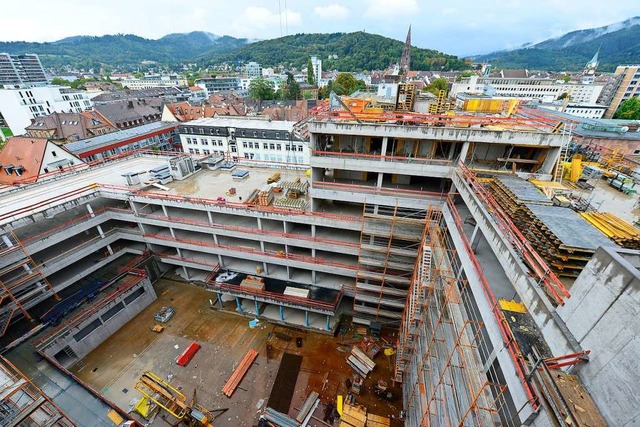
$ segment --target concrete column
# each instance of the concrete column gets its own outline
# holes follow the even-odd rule
[[[224,264],[222,255],[218,254],[218,258],[220,267],[224,267]]]
[[[384,175],[381,171],[379,174],[378,172],[377,184],[377,188],[381,188],[383,183],[383,175]]]
[[[130,207],[136,217],[138,214],[138,212],[134,202],[130,200],[129,201]]]
[[[207,211],[208,219],[210,225],[213,225],[214,224],[212,214],[210,211]]]
[[[259,316],[260,314],[259,306],[259,302],[256,300],[254,300],[256,316]]]
[[[284,309],[284,307],[283,306],[279,306],[280,320],[283,321],[285,320]]]
[[[237,310],[238,311],[242,313],[243,311],[241,299],[238,297],[235,298],[236,302]]]
[[[218,238],[216,234],[212,234],[214,241],[215,244],[218,245],[219,245]]]
[[[88,202],[86,205],[87,210],[91,218],[95,217],[95,214],[92,208]]]
[[[105,237],[105,233],[103,231],[101,226],[99,225],[97,225],[96,228],[101,238],[104,239]]]
[[[309,327],[309,315],[308,310],[305,310],[305,327]]]
[[[170,216],[169,217],[168,211],[165,205],[161,205],[162,210],[165,217],[169,218]]]
[[[316,226],[317,225],[313,224],[311,226],[311,235],[314,239],[316,236]]]
[[[169,227],[170,232],[171,236],[175,239],[176,237],[174,229],[171,227]]]
[[[388,145],[388,137],[384,136],[386,137],[383,137],[381,147],[381,157],[382,155],[381,161],[384,161],[384,157],[385,157]]]
[[[221,310],[223,307],[224,309],[223,301],[222,299],[223,295],[222,293],[218,293],[218,301],[220,305]]]
[[[106,247],[108,252],[109,252],[110,255],[113,255],[114,253],[113,249],[112,249],[111,245],[107,245],[107,247]]]
[[[183,269],[185,276],[185,277],[188,281],[190,278],[190,276],[186,267],[184,266],[183,265]]]
[[[263,253],[265,250],[265,248],[264,241],[260,240],[260,248]]]
[[[286,267],[287,271],[287,277],[290,281],[292,277],[291,274],[291,270],[289,266]]]
[[[457,143],[450,143],[450,146],[448,151],[447,158],[450,160],[452,160],[455,149],[457,145]]]
[[[289,229],[287,222],[285,221],[283,221],[283,229],[284,233],[288,233],[288,227]]]
[[[255,218],[257,219],[257,223],[258,227],[259,230],[263,230],[261,218],[259,217]]]
[[[11,241],[6,234],[4,234],[1,236],[3,241],[7,247],[12,247],[15,245]]]
[[[326,329],[327,331],[331,330],[330,319],[330,315],[327,315],[326,320]]]
[[[315,270],[312,270],[312,283],[315,285],[317,283],[317,279],[316,272]]]
[[[263,273],[264,275],[268,275],[269,274],[268,269],[268,264],[267,262],[263,262]]]
[[[470,144],[467,140],[466,142],[463,143],[460,154],[459,159],[462,163],[465,163],[465,160],[467,156]]]

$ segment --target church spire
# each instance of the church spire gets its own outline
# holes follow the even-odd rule
[[[406,77],[410,69],[411,55],[411,26],[410,24],[405,43],[400,61],[400,67],[402,74]]]
[[[590,61],[586,64],[584,69],[583,74],[587,75],[591,75],[595,74],[595,72],[599,64],[599,54],[601,46],[600,46]]]

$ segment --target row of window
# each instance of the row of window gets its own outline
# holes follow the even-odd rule
[[[220,147],[224,146],[223,144],[223,140],[219,140],[215,139],[210,140],[205,138],[200,138],[200,143],[205,146],[209,145],[210,141],[212,146],[220,146]],[[186,143],[189,144],[198,144],[198,138],[193,137],[195,138],[186,138]]]
[[[240,137],[251,137],[251,132],[253,137],[257,138],[260,134],[262,138],[267,138],[267,131],[250,131],[240,130]],[[287,132],[275,132],[275,138],[280,139],[283,133],[285,139],[289,139],[291,133]],[[195,134],[193,127],[185,127],[181,129],[181,133]],[[220,128],[210,128],[208,134],[215,135],[221,135]],[[201,135],[205,134],[205,128],[199,128],[197,133]],[[232,137],[235,136],[233,132],[231,132]]]
[[[290,163],[303,163],[303,156],[285,156],[278,154],[265,154],[261,155],[258,153],[244,153],[244,158],[251,160],[261,160],[275,162],[282,162],[284,161]]]
[[[282,151],[282,143],[272,143],[262,142],[262,150],[275,150]],[[243,148],[254,149],[260,149],[260,142],[248,141],[243,141]],[[289,151],[303,151],[303,145],[285,145],[285,149]]]

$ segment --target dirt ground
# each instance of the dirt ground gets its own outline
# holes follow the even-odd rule
[[[162,278],[155,285],[158,299],[72,368],[72,372],[124,409],[130,408],[142,396],[134,387],[142,372],[149,370],[166,380],[179,389],[191,400],[195,389],[197,402],[208,409],[229,409],[213,421],[216,427],[257,425],[258,418],[266,406],[282,354],[286,352],[302,355],[303,359],[289,413],[294,417],[311,390],[320,393],[321,404],[315,412],[315,417],[322,418],[325,404],[334,403],[338,394],[347,395],[347,379],[351,379],[352,373],[345,360],[348,354],[338,351],[339,342],[353,338],[351,330],[345,335],[337,338],[328,335],[283,327],[262,322],[258,328],[250,329],[247,317],[211,309],[209,300],[216,295],[196,286]],[[372,413],[383,416],[398,415],[402,407],[400,385],[392,389],[396,400],[390,402],[379,399],[373,392],[373,386],[381,378],[390,384],[393,373],[392,362],[381,353],[375,359],[376,367],[364,384],[364,392],[355,399]],[[256,349],[260,354],[232,397],[228,398],[221,393],[222,388],[249,348]],[[171,306],[177,311],[160,334],[150,331],[155,324],[152,316],[163,306]],[[186,368],[175,365],[175,358],[195,339],[202,347]],[[167,422],[157,417],[151,426],[167,426]],[[288,341],[277,338],[276,335],[286,334],[292,338]],[[310,426],[327,425],[312,419]],[[298,337],[302,338],[302,346],[298,348],[295,341]],[[399,421],[392,420],[392,426],[403,424]],[[267,343],[271,346],[267,360]]]

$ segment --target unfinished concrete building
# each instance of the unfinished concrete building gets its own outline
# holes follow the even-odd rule
[[[112,279],[125,283],[38,341],[37,349],[54,363],[67,367],[136,312],[134,305],[156,298],[149,281],[170,269],[218,294],[218,304],[233,299],[238,312],[275,322],[332,333],[342,314],[352,314],[355,322],[384,324],[399,329],[393,379],[402,384],[405,426],[475,425],[585,425],[585,413],[600,423],[598,408],[608,423],[629,426],[639,414],[630,400],[614,410],[604,409],[611,399],[605,392],[607,381],[620,381],[632,388],[637,375],[628,367],[610,371],[584,369],[584,361],[626,346],[631,338],[604,343],[590,332],[603,325],[604,314],[585,332],[573,298],[515,227],[500,215],[500,207],[484,190],[477,172],[514,172],[523,177],[552,178],[567,138],[547,123],[525,118],[400,115],[384,122],[321,110],[306,124],[310,137],[310,169],[256,167],[250,160],[235,162],[218,159],[138,153],[50,181],[4,191],[0,222],[3,231],[0,264],[3,335],[20,318],[36,318],[39,304],[79,284],[99,268],[120,259],[124,268]],[[578,411],[556,381],[567,366],[579,375],[571,378],[585,396]],[[265,289],[252,289],[238,285],[246,275],[265,277]],[[278,172],[282,193],[273,195],[263,186]],[[635,266],[620,292],[638,284]],[[503,299],[525,308],[511,316]],[[165,172],[172,176],[159,186],[153,175]],[[513,332],[526,323],[530,341]],[[219,164],[215,171],[199,165]],[[595,408],[584,389],[591,391]],[[625,364],[633,357],[625,351]]]

